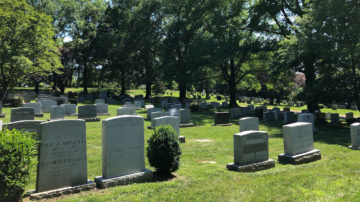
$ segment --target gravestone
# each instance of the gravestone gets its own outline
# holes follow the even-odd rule
[[[351,149],[356,150],[360,150],[360,123],[354,123],[350,125],[351,142],[352,145],[348,147]]]
[[[230,110],[230,115],[231,119],[239,119],[242,115],[241,109],[239,108],[234,108]]]
[[[346,121],[351,120],[355,119],[354,118],[354,116],[353,112],[347,112],[346,115]]]
[[[61,106],[56,106],[51,108],[50,116],[50,120],[64,119],[65,117],[65,108]]]
[[[271,111],[265,111],[267,112],[263,112],[263,118],[264,124],[268,124],[275,123],[275,116],[273,112]]]
[[[139,100],[135,100],[134,102],[134,106],[136,110],[140,110],[142,108],[142,104]]]
[[[82,106],[78,106],[78,119],[80,119],[84,120],[88,122],[93,122],[100,121],[100,118],[97,117],[97,110],[95,105],[86,105]]]
[[[135,111],[134,112],[134,108],[130,107],[121,107],[123,108],[118,108],[117,111],[117,116],[130,115],[134,115]]]
[[[285,163],[298,164],[307,163],[321,159],[321,155],[320,150],[314,149],[313,136],[312,124],[303,122],[297,122],[283,126],[284,153],[279,155],[278,158],[279,161]]]
[[[288,124],[296,122],[296,117],[294,112],[284,111],[283,114],[283,124]]]
[[[156,118],[166,116],[170,116],[170,113],[169,112],[155,111],[157,112],[152,112],[151,115],[151,120],[155,119]]]
[[[36,193],[30,195],[30,199],[35,200],[60,196],[64,194],[77,193],[81,191],[89,190],[95,188],[95,183],[91,182],[87,180],[87,165],[86,142],[86,125],[84,120],[56,120],[43,123],[40,124],[40,135],[41,143],[39,149],[39,158],[36,185]]]
[[[43,114],[41,110],[41,103],[25,103],[24,102],[23,107],[28,108],[33,108],[34,110],[34,116],[37,117],[43,117]]]
[[[2,113],[2,101],[0,101],[0,118],[5,118],[6,114],[5,116],[5,113]]]
[[[138,182],[151,181],[153,176],[150,170],[145,169],[144,142],[144,119],[140,116],[124,116],[114,117],[103,120],[102,125],[102,176],[94,178],[99,188],[104,188]]]
[[[245,172],[254,172],[275,167],[275,160],[269,159],[268,138],[268,133],[263,131],[255,131],[249,130],[251,131],[246,131],[238,133],[233,135],[234,149],[234,163],[227,165],[227,169],[236,171]]]
[[[147,120],[151,121],[151,114],[152,112],[156,112],[161,111],[159,112],[163,111],[159,108],[150,108],[148,109],[147,110]]]
[[[41,105],[43,114],[44,113],[50,113],[51,107],[56,106],[57,106],[57,102],[53,100],[42,100],[40,101]]]
[[[105,104],[105,100],[103,99],[96,99],[95,102],[95,104]]]
[[[0,122],[0,131],[2,131],[3,123],[1,119]]]
[[[39,136],[40,130],[40,124],[44,121],[36,120],[23,120],[25,121],[20,121],[12,122],[4,124],[4,128],[5,127],[10,130],[16,129],[17,130],[23,130],[28,132],[37,133]]]
[[[97,112],[97,115],[102,116],[106,116],[110,115],[108,112],[108,104],[95,104]]]
[[[279,120],[280,112],[280,108],[276,107],[275,106],[272,110],[272,111],[274,115],[275,122]]]
[[[191,113],[190,109],[180,109],[178,113],[179,113],[180,125],[180,127],[191,127],[195,125],[192,123],[191,122]]]
[[[216,109],[220,107],[220,104],[217,102],[213,102],[211,103],[212,107],[212,108]]]
[[[185,138],[184,136],[180,136],[180,131],[179,129],[180,121],[178,117],[170,116],[162,116],[164,117],[160,117],[152,119],[151,124],[152,125],[154,129],[159,126],[164,125],[168,125],[172,126],[175,130],[178,136],[181,143],[185,143]]]
[[[333,124],[339,124],[340,122],[340,118],[338,113],[331,113],[330,117],[332,125]]]
[[[168,106],[170,110],[171,109],[177,109],[178,110],[182,108],[182,104],[172,104]]]
[[[246,118],[241,118],[239,121],[240,132],[252,130],[255,131],[259,131],[259,119],[256,117],[244,117]]]
[[[147,110],[155,107],[153,106],[155,105],[145,105],[145,109]]]
[[[296,122],[304,122],[311,123],[312,125],[313,132],[316,131],[315,126],[314,119],[314,115],[311,113],[301,113],[303,114],[298,114],[298,121]]]
[[[215,121],[214,125],[217,126],[230,126],[233,124],[231,123],[230,122],[230,116],[229,112],[216,112],[214,118],[214,123]]]
[[[104,101],[107,97],[107,92],[100,92],[98,96],[100,100],[101,99],[104,99]]]
[[[23,108],[19,108],[11,109],[11,122],[26,120],[34,120],[34,109],[32,108],[27,108],[21,107]]]
[[[62,105],[65,109],[65,116],[77,116],[76,109],[76,105],[74,104],[62,104],[61,107]]]

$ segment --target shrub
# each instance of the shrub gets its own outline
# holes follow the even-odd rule
[[[160,173],[169,173],[175,171],[179,168],[180,161],[180,157],[182,152],[180,147],[179,138],[174,128],[168,125],[166,126],[160,126],[155,129],[153,135],[148,139],[147,156],[149,162],[152,167],[155,167],[156,171]]]
[[[34,138],[34,134],[32,133],[24,132],[13,130],[4,129],[3,131],[0,131],[0,195],[0,199],[6,201],[18,201],[24,191],[26,185],[29,179],[29,172],[30,168],[34,165],[36,161],[34,157],[36,153],[37,149],[37,142]]]
[[[196,112],[200,111],[200,108],[199,103],[195,102],[194,102],[190,104],[190,109],[192,112]]]

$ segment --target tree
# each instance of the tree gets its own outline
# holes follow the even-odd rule
[[[9,89],[11,89],[21,81],[34,75],[48,74],[53,71],[61,67],[59,56],[59,52],[53,39],[54,33],[51,23],[51,18],[44,14],[37,12],[34,8],[27,4],[25,0],[14,1],[8,0],[2,0],[0,3],[0,74],[1,78],[0,85],[0,100],[3,100],[6,96]]]

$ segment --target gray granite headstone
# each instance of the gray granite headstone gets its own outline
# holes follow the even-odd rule
[[[55,107],[51,107],[50,118],[50,120],[63,119],[64,119],[65,115],[65,108],[61,106],[53,106]]]
[[[97,117],[97,113],[96,106],[94,105],[86,105],[82,106],[78,106],[78,118],[80,119],[89,118],[93,118]]]
[[[230,124],[230,116],[229,112],[216,112],[214,118],[215,125],[223,125]]]
[[[330,115],[331,123],[335,124],[340,123],[340,118],[338,113],[333,113]]]
[[[350,125],[351,140],[351,144],[352,144],[350,147],[351,149],[355,149],[360,150],[360,123],[354,123]]]
[[[103,171],[102,173],[104,178],[111,178],[145,171],[144,143],[144,121],[143,117],[137,116],[120,116],[103,120],[102,143],[103,147],[102,152],[102,167]]]
[[[23,120],[25,121],[21,121],[11,122],[3,125],[5,126],[10,130],[14,129],[19,130],[23,130],[29,132],[33,132],[39,134],[40,130],[40,124],[44,121],[36,120]]]
[[[65,116],[76,116],[76,105],[74,104],[62,104],[61,107],[62,105],[65,109]]]
[[[135,109],[137,110],[142,108],[142,104],[141,101],[137,100],[135,100],[134,103]]]
[[[151,108],[147,109],[147,120],[151,120],[151,113],[154,112],[163,111],[159,108]]]
[[[108,110],[108,104],[95,104],[97,111],[97,115],[109,115]]]
[[[42,112],[46,113],[50,113],[51,107],[56,106],[57,106],[57,102],[53,100],[48,100],[44,99],[46,100],[40,100],[41,105],[42,109]]]
[[[23,107],[30,108],[34,108],[34,112],[35,114],[39,114],[42,113],[41,110],[41,103],[25,103],[24,102]]]
[[[19,121],[24,120],[34,120],[34,109],[32,108],[26,108],[22,107],[24,108],[19,108],[11,109],[11,122]]]
[[[95,104],[105,104],[105,100],[103,99],[96,99],[95,102]]]
[[[178,109],[176,108],[170,108],[169,111],[170,116],[178,116]]]
[[[283,126],[283,132],[284,150],[286,155],[295,155],[303,153],[305,153],[314,149],[313,138],[313,132],[311,123],[299,122]]]
[[[190,109],[181,109],[178,111],[180,122],[180,124],[189,124],[191,121],[191,113]]]
[[[177,133],[177,135],[181,135],[179,133],[179,128],[180,122],[178,117],[170,116],[163,116],[158,118],[152,119],[152,121],[151,125],[155,128],[162,125],[169,125],[173,127]]]
[[[87,171],[86,136],[86,125],[84,120],[56,120],[53,121],[42,123],[40,129],[40,136],[41,142],[39,152],[39,158],[36,188],[37,193],[51,190],[80,185],[87,184]]]
[[[239,165],[244,165],[266,161],[269,159],[268,145],[268,133],[263,131],[253,131],[249,130],[251,131],[245,131],[240,133],[234,134],[233,139],[234,137],[234,164]]]
[[[265,124],[267,124],[274,123],[275,121],[275,116],[273,112],[271,111],[265,111],[267,112],[263,112],[263,120]]]
[[[259,118],[257,117],[244,117],[246,118],[241,118],[239,121],[240,132],[252,130],[253,131],[259,131]]]
[[[301,114],[298,114],[298,122],[307,122],[312,124],[312,128],[314,132],[315,130],[314,117],[312,113],[305,113]]]
[[[123,108],[118,108],[117,111],[117,116],[130,115],[134,115],[135,111],[134,112],[134,108],[130,107],[121,107]]]

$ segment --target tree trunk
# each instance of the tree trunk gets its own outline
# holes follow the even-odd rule
[[[307,105],[308,109],[310,113],[314,113],[317,110],[321,111],[318,105],[318,101],[316,93],[313,88],[315,82],[316,76],[315,72],[315,68],[313,65],[313,60],[312,58],[308,60],[305,60],[304,62],[305,70],[304,72],[306,80],[305,83],[305,101]]]
[[[88,61],[84,60],[84,64],[83,77],[84,93],[87,94],[88,94],[88,87],[87,89],[88,85],[88,75],[87,62]]]
[[[235,69],[234,58],[230,59],[230,74],[229,78],[227,82],[228,82],[229,91],[230,99],[229,107],[233,108],[238,107],[236,97],[236,82],[235,73]]]
[[[151,95],[151,91],[152,89],[151,90],[152,80],[153,79],[152,76],[151,72],[152,74],[151,67],[149,65],[145,65],[145,69],[146,83],[146,93],[145,98],[148,99]]]
[[[39,84],[40,82],[36,80],[34,80],[34,84],[35,88],[34,91],[37,93],[35,94],[39,94]]]
[[[76,88],[79,88],[80,79],[81,69],[80,65],[78,66],[77,77]]]
[[[186,99],[186,86],[185,82],[180,80],[178,86],[180,94],[179,97],[180,100]]]
[[[123,69],[121,72],[121,93],[119,94],[124,95],[126,94],[126,85],[125,72]]]
[[[55,73],[53,73],[53,85],[52,90],[56,90],[57,86],[57,74]]]

